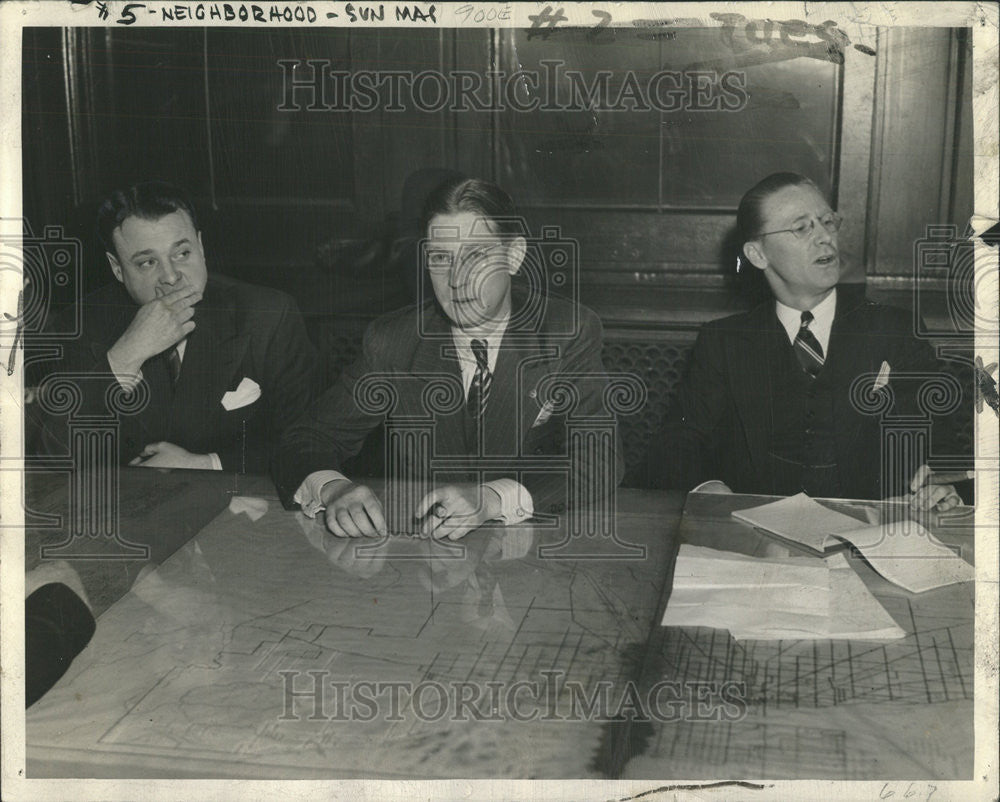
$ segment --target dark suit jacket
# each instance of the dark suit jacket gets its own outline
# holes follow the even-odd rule
[[[358,453],[368,433],[389,418],[395,421],[428,419],[429,386],[436,381],[457,388],[457,410],[434,412],[433,455],[463,457],[469,454],[460,369],[447,320],[433,301],[411,306],[373,321],[364,335],[362,355],[313,406],[306,416],[286,431],[274,470],[275,481],[285,506],[293,505],[292,497],[304,478],[316,470],[341,469],[347,459]],[[484,418],[484,455],[515,459],[527,466],[533,456],[567,455],[567,418],[612,417],[603,409],[603,394],[607,381],[601,359],[602,328],[598,317],[590,310],[550,296],[540,325],[518,328],[518,305],[523,299],[515,293],[513,319],[501,343]],[[580,459],[567,468],[525,473],[518,479],[532,495],[536,512],[558,513],[566,508],[567,477],[585,480],[603,470],[616,485],[621,479],[624,465],[616,433],[610,465],[598,459]],[[574,387],[578,402],[573,410],[540,420],[544,377],[565,374]],[[360,406],[355,395],[365,395],[364,380],[377,374],[385,376],[398,400],[385,415]],[[493,470],[477,477],[474,463],[465,460],[463,477],[437,478],[435,483],[517,478],[517,470]],[[575,336],[558,336],[575,326]]]
[[[141,370],[150,395],[147,406],[135,415],[119,415],[119,461],[125,465],[149,443],[166,440],[195,453],[217,452],[225,471],[266,472],[271,452],[285,426],[306,409],[314,397],[312,377],[316,355],[307,337],[303,320],[293,300],[285,294],[213,274],[208,280],[202,301],[195,308],[195,329],[189,334],[178,383],[172,387],[167,359],[162,353],[146,361]],[[46,373],[71,372],[92,374],[100,378],[78,382],[84,395],[82,411],[102,414],[106,410],[105,389],[114,382],[106,353],[130,324],[138,308],[118,281],[83,299],[81,338],[66,344],[63,359],[47,369]],[[259,384],[262,396],[249,406],[226,410],[221,403],[224,393],[235,390],[245,377]],[[65,452],[65,422],[47,422]]]
[[[769,453],[775,423],[771,401],[777,392],[778,367],[785,361],[790,343],[777,317],[773,299],[749,311],[703,325],[687,364],[687,372],[668,415],[662,438],[653,452],[663,456],[649,466],[656,485],[687,490],[708,479],[722,479],[735,492],[790,495],[802,489],[780,484]],[[838,287],[836,311],[823,371],[832,380],[835,448],[840,486],[845,497],[878,498],[905,492],[906,486],[881,487],[881,430],[878,416],[860,412],[851,401],[850,388],[855,378],[864,373],[878,373],[884,360],[891,367],[889,383],[895,394],[895,412],[915,411],[914,391],[918,382],[893,379],[906,371],[939,372],[929,345],[914,338],[912,317],[907,311],[866,301],[862,288],[844,285]],[[946,427],[939,420],[932,432],[947,441]]]

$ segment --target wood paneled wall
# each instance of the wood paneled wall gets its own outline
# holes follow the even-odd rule
[[[339,70],[508,70],[536,57],[523,32],[478,30],[242,30],[192,29],[30,29],[24,38],[24,209],[32,225],[59,224],[86,243],[88,287],[108,278],[93,236],[93,214],[102,196],[114,186],[149,177],[167,177],[189,188],[200,205],[211,264],[226,272],[260,283],[291,288],[314,312],[376,314],[387,299],[374,297],[398,278],[373,269],[352,273],[348,264],[316,258],[320,251],[355,255],[365,250],[336,247],[390,232],[405,177],[419,167],[441,166],[509,182],[533,231],[553,225],[579,245],[581,297],[613,328],[691,334],[701,322],[743,306],[733,275],[735,201],[748,177],[714,173],[696,144],[716,131],[730,146],[714,152],[768,172],[781,154],[815,168],[847,218],[841,238],[851,280],[867,280],[874,290],[907,304],[916,282],[912,248],[928,223],[964,224],[973,210],[969,36],[965,30],[926,28],[879,30],[874,56],[849,48],[842,65],[804,57],[771,65],[751,90],[747,116],[710,119],[626,114],[588,124],[580,114],[532,118],[489,113],[386,111],[355,113],[279,110],[286,76],[277,61],[323,59]],[[597,55],[570,32],[547,41],[545,53],[586,71],[608,61],[616,71],[691,67],[676,51],[619,36]],[[780,134],[782,119],[798,126],[784,141]]]

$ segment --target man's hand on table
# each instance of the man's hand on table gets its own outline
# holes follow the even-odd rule
[[[381,503],[373,491],[365,485],[356,484],[347,479],[339,479],[328,482],[322,489],[322,501],[325,507],[325,523],[330,532],[339,537],[377,537],[386,535],[387,529]]]
[[[417,506],[416,517],[423,520],[422,533],[427,536],[456,540],[490,520],[498,519],[501,514],[501,499],[496,491],[486,486],[475,484],[445,485],[427,494]]]
[[[211,455],[207,454],[194,454],[179,446],[168,442],[157,442],[146,445],[142,452],[129,463],[129,465],[150,468],[173,468],[211,470],[215,468]]]
[[[429,537],[456,540],[490,520],[499,519],[501,515],[501,498],[494,489],[476,484],[456,484],[443,486],[428,493],[420,502],[414,512],[414,518],[421,522],[421,534]],[[344,479],[336,479],[325,484],[321,492],[322,502],[325,507],[325,523],[330,532],[339,537],[379,537],[388,534],[382,503],[369,487]]]
[[[919,467],[910,483],[911,494],[907,498],[912,508],[919,511],[935,510],[939,512],[944,512],[960,505],[962,500],[951,482],[959,480],[954,474],[935,474],[933,470],[925,464]],[[961,478],[970,478],[969,473],[962,473]]]

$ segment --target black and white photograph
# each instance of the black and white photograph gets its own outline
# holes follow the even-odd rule
[[[18,0],[0,5],[0,376],[0,588],[3,799],[100,799],[991,800],[1000,795],[998,673],[1000,143],[997,3],[379,3],[314,0]]]

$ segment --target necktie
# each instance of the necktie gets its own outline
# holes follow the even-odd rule
[[[176,347],[174,347],[168,350],[168,363],[172,384],[175,385],[178,381],[181,369],[181,359]]]
[[[467,409],[470,415],[475,418],[479,418],[485,409],[488,400],[492,377],[489,367],[486,342],[478,339],[472,339],[471,346],[477,365],[469,390],[467,402]]]
[[[795,354],[804,370],[815,378],[823,367],[825,361],[822,347],[812,332],[808,328],[814,316],[808,311],[803,311],[801,317],[801,326],[794,341]]]

